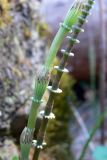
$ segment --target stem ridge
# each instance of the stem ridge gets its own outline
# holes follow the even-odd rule
[[[45,112],[46,115],[50,113],[51,113],[51,112],[53,108],[54,98],[57,93],[59,86],[60,80],[62,76],[63,72],[65,72],[65,68],[67,61],[69,57],[70,56],[74,56],[74,55],[71,51],[73,47],[74,44],[79,43],[79,41],[77,39],[78,34],[81,32],[83,32],[83,28],[82,30],[81,28],[85,21],[86,23],[86,18],[89,14],[89,12],[91,8],[90,6],[89,8],[89,6],[93,4],[93,0],[88,0],[88,3],[89,5],[88,8],[86,4],[84,7],[84,11],[83,9],[82,12],[81,16],[78,17],[78,21],[77,26],[76,24],[73,28],[73,32],[72,37],[69,37],[69,45],[67,49],[66,50],[62,49],[61,51],[63,54],[62,60],[61,61],[59,65],[60,66],[56,66],[53,68],[57,69],[57,73],[54,80],[53,81],[52,86],[48,86],[48,88],[50,91],[50,95],[48,101],[46,105]],[[47,126],[48,124],[48,119],[45,117],[43,117],[39,131],[37,137],[37,146],[40,145],[42,145],[45,135]],[[40,148],[39,150],[36,146],[35,148],[35,152],[33,158],[33,160],[38,160],[38,155],[39,157]],[[65,25],[64,27],[66,27]]]

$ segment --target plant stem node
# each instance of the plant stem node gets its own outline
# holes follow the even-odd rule
[[[67,31],[71,32],[71,28],[65,24],[64,23],[60,23],[60,26],[67,30]]]
[[[62,69],[58,66],[54,66],[55,69],[61,72],[65,73],[69,73],[69,70],[65,68],[63,69]]]
[[[47,89],[52,92],[57,94],[62,93],[62,90],[58,88],[59,89],[54,90],[53,88],[52,90],[52,86],[48,86]]]

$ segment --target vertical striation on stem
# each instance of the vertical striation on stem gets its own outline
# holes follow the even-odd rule
[[[40,71],[38,75],[35,83],[34,96],[32,99],[32,103],[30,112],[28,120],[27,129],[26,131],[26,126],[21,135],[20,141],[21,147],[21,158],[22,160],[26,159],[27,160],[29,156],[30,149],[32,142],[26,142],[26,138],[28,138],[31,136],[30,132],[27,132],[27,130],[31,130],[30,131],[34,130],[35,126],[35,124],[37,117],[38,108],[41,102],[42,97],[47,87],[49,80],[49,76],[48,76],[51,70],[51,66],[56,55],[58,50],[59,50],[60,46],[63,41],[63,40],[71,29],[73,25],[77,22],[79,14],[80,16],[81,14],[81,10],[83,7],[83,2],[86,0],[75,0],[74,4],[72,6],[68,12],[63,23],[60,24],[60,27],[57,34],[56,35],[50,48],[48,56],[43,67]],[[26,154],[25,152],[26,150]]]
[[[33,160],[38,160],[39,155],[40,151],[41,150],[43,146],[43,142],[45,135],[46,129],[48,124],[48,120],[51,119],[51,114],[53,106],[54,100],[55,95],[62,92],[61,91],[59,88],[60,79],[61,79],[63,72],[67,72],[69,71],[65,68],[66,66],[67,61],[69,57],[70,56],[74,55],[71,53],[73,45],[76,43],[78,43],[78,40],[76,39],[79,33],[79,32],[84,31],[81,28],[84,23],[85,22],[93,3],[95,2],[92,0],[88,0],[88,3],[84,5],[84,8],[82,8],[81,13],[81,15],[78,15],[77,20],[78,18],[78,22],[77,25],[74,26],[73,31],[72,37],[68,37],[69,41],[70,42],[68,48],[67,46],[67,50],[61,50],[63,54],[62,60],[61,61],[59,65],[54,67],[57,71],[57,73],[53,81],[52,86],[48,86],[49,92],[50,90],[50,95],[47,103],[46,106],[43,118],[41,124],[40,129],[38,133],[37,139],[37,143],[35,147],[35,152],[33,158]]]

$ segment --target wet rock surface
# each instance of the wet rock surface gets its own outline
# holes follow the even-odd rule
[[[26,123],[31,103],[31,97],[33,94],[33,86],[32,84],[35,79],[36,72],[43,62],[46,52],[46,40],[44,37],[40,37],[37,31],[37,24],[42,22],[39,12],[40,2],[32,0],[33,1],[25,1],[21,2],[17,1],[10,1],[12,9],[10,14],[13,20],[4,29],[0,28],[0,84],[0,147],[1,145],[0,152],[1,150],[0,157],[3,149],[4,155],[5,156],[2,160],[6,160],[7,156],[11,159],[7,158],[9,160],[13,159],[8,154],[8,153],[12,155],[12,150],[11,153],[9,147],[11,144],[4,141],[9,138],[7,137],[13,136],[19,139],[20,134]],[[13,152],[14,154],[14,148],[13,144],[12,144]],[[6,151],[5,153],[4,148]]]
[[[9,139],[6,139],[3,144],[0,144],[0,160],[12,160],[13,156],[19,156],[18,151],[18,149],[14,143],[13,140]]]

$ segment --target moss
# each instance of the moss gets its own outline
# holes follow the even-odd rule
[[[9,12],[10,7],[9,2],[6,0],[0,0],[0,28],[4,28],[7,24],[8,26],[8,22],[9,24],[11,20],[11,15],[10,17]]]
[[[48,126],[47,131],[46,137],[47,147],[45,151],[49,153],[55,160],[65,160],[70,158],[71,159],[70,149],[70,145],[72,141],[70,137],[72,136],[70,135],[69,134],[69,123],[71,115],[71,111],[68,102],[68,96],[71,95],[74,97],[76,97],[75,96],[72,90],[72,86],[74,85],[75,81],[75,80],[70,77],[72,76],[66,75],[64,74],[61,81],[60,88],[65,91],[64,92],[55,98],[54,104],[53,111],[56,116],[56,119],[50,121]]]
[[[70,155],[69,157],[68,146],[67,145],[63,143],[60,147],[60,145],[55,145],[52,147],[48,149],[47,150],[48,156],[52,158],[54,160],[71,160],[72,159]]]

